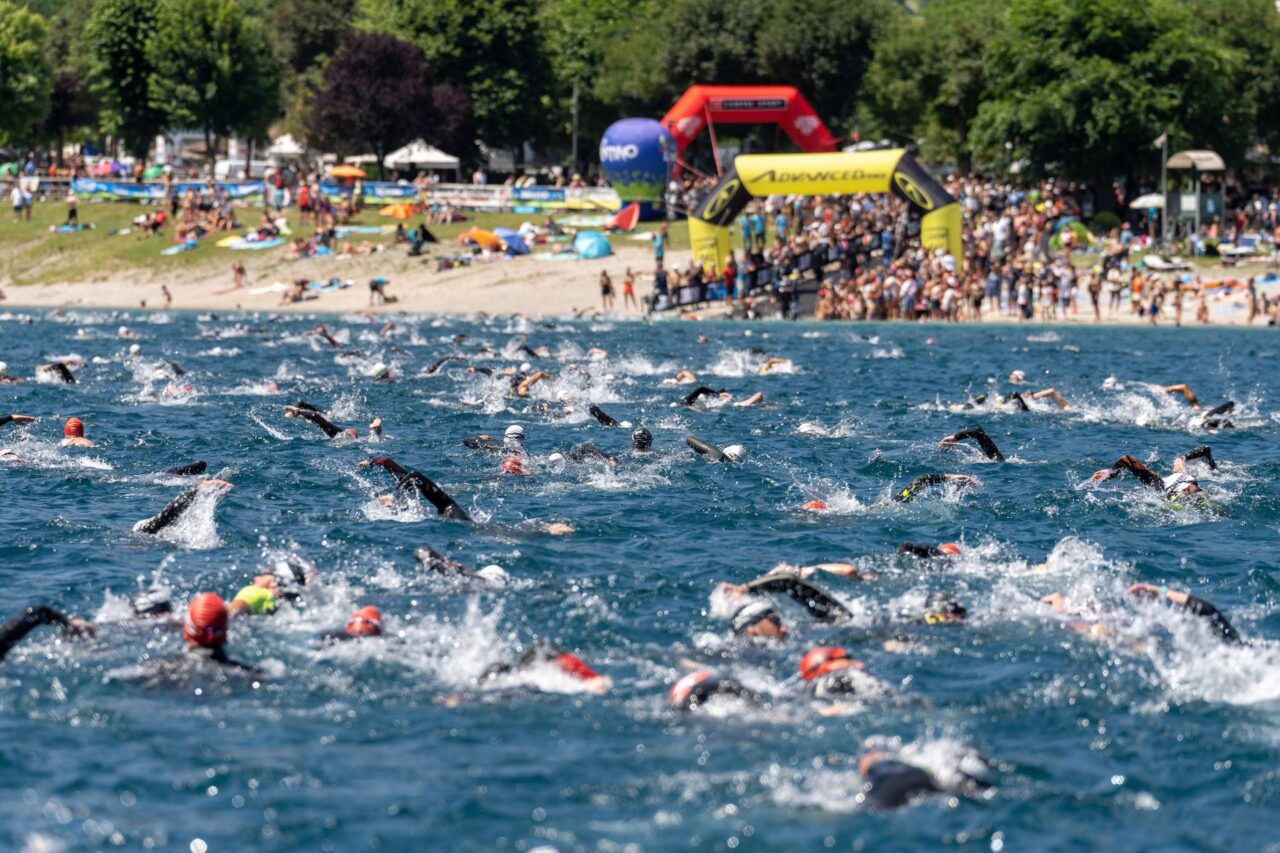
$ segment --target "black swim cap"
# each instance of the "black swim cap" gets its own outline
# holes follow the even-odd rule
[[[649,430],[642,426],[636,428],[632,434],[632,444],[635,449],[640,450],[646,450],[650,449],[652,442],[652,436]]]
[[[130,605],[136,617],[154,617],[164,615],[172,612],[171,598],[168,590],[156,588],[136,592],[130,599]]]
[[[926,600],[925,605],[926,620],[930,617],[950,617],[967,618],[967,610],[960,604],[956,600],[952,593],[940,590],[931,593]]]
[[[731,622],[733,630],[736,634],[742,634],[759,623],[769,618],[778,619],[778,614],[769,604],[763,601],[754,601],[746,604],[737,610],[733,616]]]

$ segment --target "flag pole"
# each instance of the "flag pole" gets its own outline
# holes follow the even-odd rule
[[[1168,202],[1167,179],[1167,158],[1168,136],[1167,131],[1161,134],[1161,187],[1163,204],[1161,208],[1161,243],[1162,247],[1168,242]]]

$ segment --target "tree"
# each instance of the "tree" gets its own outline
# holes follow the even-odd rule
[[[56,143],[56,158],[59,166],[63,165],[63,151],[68,133],[91,125],[97,117],[95,106],[80,78],[72,71],[60,71],[54,76],[50,99],[50,108],[41,127],[46,139],[53,138]]]
[[[0,0],[0,143],[30,142],[49,109],[49,95],[52,82],[52,71],[46,56],[47,26],[40,16],[5,0]]]
[[[871,135],[886,136],[898,141],[919,141],[923,155],[936,162],[956,162],[966,172],[970,165],[969,133],[985,91],[984,66],[987,46],[1004,23],[1004,6],[987,0],[933,0],[920,16],[900,16],[883,32],[862,88],[862,117]]]
[[[157,0],[99,0],[85,29],[84,39],[93,59],[94,87],[103,105],[101,120],[103,128],[120,139],[126,149],[135,156],[145,158],[155,137],[164,129],[165,111],[152,103],[151,83],[154,67],[147,51],[148,40],[154,29],[158,7]]]
[[[1273,0],[1193,0],[1191,10],[1203,30],[1214,33],[1222,43],[1239,51],[1242,56],[1239,72],[1232,84],[1232,104],[1237,114],[1231,118],[1235,129],[1249,140],[1266,143],[1273,153],[1280,152],[1280,14]]]
[[[863,89],[863,79],[873,54],[873,47],[880,35],[904,15],[900,6],[890,0],[773,0],[767,18],[757,37],[758,50],[767,78],[792,84],[801,90],[826,122],[833,125],[853,120]]]
[[[515,147],[525,142],[545,138],[551,125],[542,97],[549,92],[550,76],[537,23],[528,3],[521,0],[360,0],[360,22],[363,29],[402,36],[424,49],[430,68],[439,82],[462,86],[473,103],[476,131],[489,145]]]
[[[271,122],[279,116],[279,65],[257,21],[247,18],[235,0],[162,0],[147,53],[153,68],[149,81],[151,105],[164,111],[171,125],[200,127],[211,167],[215,154],[215,139],[236,133],[261,140]]]
[[[1152,153],[1152,141],[1166,130],[1177,143],[1217,148],[1228,159],[1240,155],[1240,135],[1231,118],[1240,109],[1232,87],[1239,71],[1240,54],[1215,39],[1179,0],[1075,0],[1012,0],[1005,26],[993,41],[987,54],[987,91],[973,126],[972,149],[997,164],[1025,157],[1034,175],[1051,170],[1062,177],[1087,180],[1099,188],[1115,176],[1150,175],[1159,165]]]
[[[324,86],[317,96],[312,112],[312,138],[345,154],[355,148],[370,150],[377,156],[380,166],[391,151],[419,137],[433,141],[440,125],[429,68],[421,48],[389,35],[351,32],[344,36],[338,50],[324,71]]]

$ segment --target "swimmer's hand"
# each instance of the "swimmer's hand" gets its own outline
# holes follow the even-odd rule
[[[1160,597],[1160,587],[1147,583],[1135,583],[1128,588],[1127,594],[1141,598],[1156,599]]]
[[[554,535],[565,535],[576,532],[574,527],[562,522],[553,522],[544,525],[544,532]]]
[[[747,585],[738,585],[727,582],[724,582],[717,586],[717,590],[729,597],[736,599],[747,596],[749,592]],[[776,566],[773,572],[779,568]]]
[[[599,676],[589,680],[587,684],[589,692],[595,695],[605,695],[612,687],[612,680],[607,676]]]
[[[76,619],[70,619],[63,630],[64,635],[74,637],[86,636],[91,637],[95,636],[96,632],[96,627],[91,623],[87,621]]]
[[[957,443],[957,437],[953,434],[945,437],[939,442],[938,449],[943,450],[947,450],[953,448]]]
[[[198,484],[196,488],[201,490],[208,489],[216,491],[227,491],[233,488],[232,484],[224,480],[212,478],[205,480]]]
[[[291,418],[300,416],[300,409],[294,406],[288,405],[284,406],[285,416]]]

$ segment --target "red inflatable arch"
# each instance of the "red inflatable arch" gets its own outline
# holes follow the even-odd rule
[[[714,123],[735,124],[777,124],[804,153],[831,152],[837,150],[839,143],[802,94],[792,86],[724,86],[696,85],[689,88],[663,118],[662,123],[675,138],[677,164],[682,166],[685,149],[705,128],[710,130],[715,151]]]

